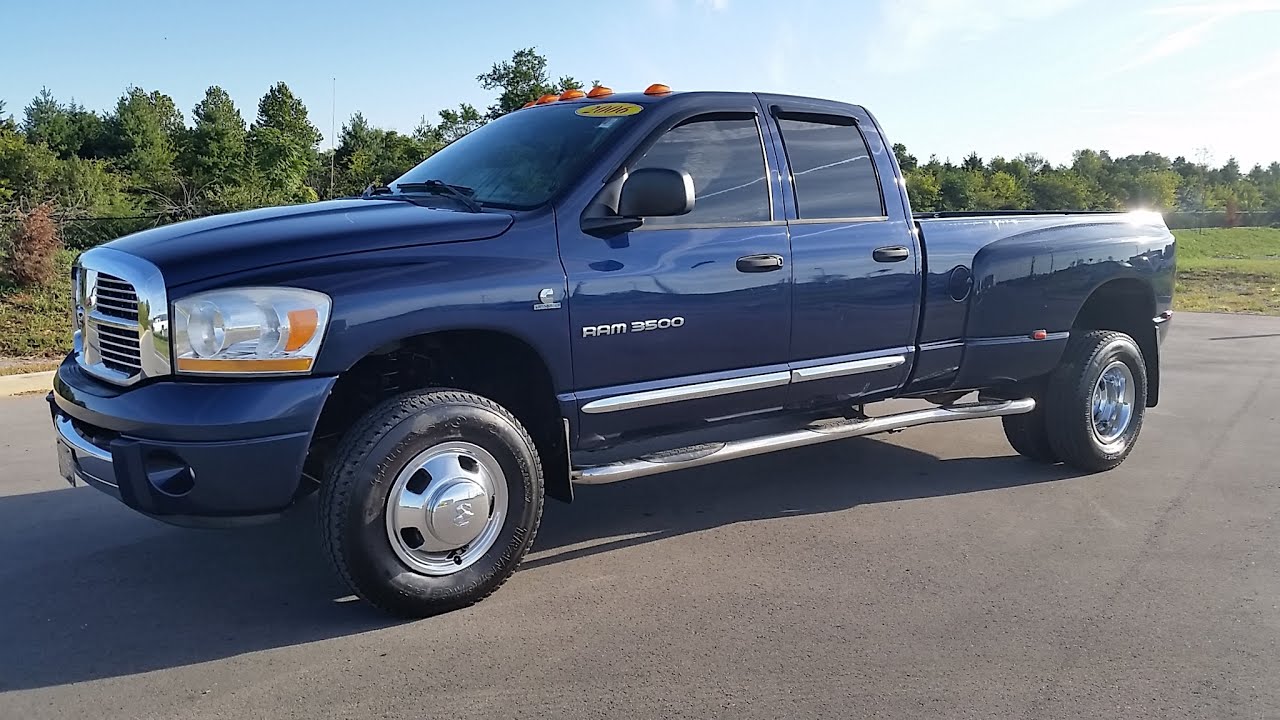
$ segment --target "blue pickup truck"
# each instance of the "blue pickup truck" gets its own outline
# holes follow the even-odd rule
[[[49,397],[63,477],[104,491],[139,512],[180,525],[225,525],[269,519],[317,490],[321,541],[337,572],[359,596],[389,612],[418,617],[465,606],[494,592],[513,572],[536,538],[545,496],[570,502],[574,484],[605,483],[928,423],[1000,417],[1013,449],[1032,460],[1100,472],[1126,458],[1160,389],[1159,347],[1170,325],[1176,246],[1160,215],[1149,213],[912,213],[901,172],[877,121],[861,106],[810,98],[748,93],[674,92],[656,85],[643,93],[573,92],[543,98],[456,141],[387,186],[353,198],[203,218],[130,235],[82,254],[75,268],[75,348],[59,369]],[[886,415],[875,402],[918,397],[922,409]]]

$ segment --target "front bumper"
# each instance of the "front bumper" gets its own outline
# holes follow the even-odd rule
[[[163,520],[183,524],[224,524],[276,514],[291,504],[297,495],[312,433],[335,379],[322,377],[220,382],[160,381],[130,388],[108,385],[89,376],[69,357],[58,370],[49,399],[63,473],[116,497],[131,508]]]

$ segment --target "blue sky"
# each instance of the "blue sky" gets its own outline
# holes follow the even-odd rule
[[[258,97],[275,81],[284,80],[306,101],[316,125],[329,135],[332,78],[337,78],[337,124],[358,109],[377,125],[411,131],[421,117],[464,100],[485,108],[491,98],[474,77],[519,47],[535,46],[550,59],[551,71],[627,90],[662,81],[677,89],[762,90],[824,96],[867,105],[892,137],[923,158],[932,153],[958,160],[972,150],[986,157],[1036,151],[1058,163],[1069,160],[1072,149],[1091,147],[1124,154],[1149,150],[1221,162],[1234,155],[1246,166],[1280,160],[1280,0],[691,0],[386,2],[376,3],[276,0],[204,2],[63,0],[54,14],[39,3],[11,4],[3,13],[10,29],[0,47],[0,97],[14,115],[43,87],[97,109],[109,108],[128,85],[168,92],[187,115],[211,83],[226,87],[251,121]]]

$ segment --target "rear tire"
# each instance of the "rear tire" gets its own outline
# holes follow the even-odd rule
[[[1145,364],[1140,348],[1130,336],[1116,331],[1094,330],[1070,340],[1059,365],[1050,376],[1044,399],[1044,418],[1048,441],[1055,456],[1068,465],[1091,473],[1109,470],[1121,464],[1133,449],[1142,427],[1146,409],[1147,379]]]
[[[526,429],[507,410],[485,397],[456,390],[438,389],[407,393],[383,402],[358,421],[343,438],[320,494],[322,538],[336,572],[355,594],[390,614],[421,618],[468,606],[490,595],[509,578],[534,542],[543,509],[543,476],[536,448]]]
[[[1038,400],[1036,408],[1031,413],[1002,416],[1003,427],[1007,440],[1016,452],[1032,461],[1050,464],[1056,463],[1060,461],[1050,442],[1044,414],[1043,402]]]

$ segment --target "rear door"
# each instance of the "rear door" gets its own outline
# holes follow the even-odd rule
[[[793,276],[792,357],[793,381],[788,402],[793,405],[819,406],[883,396],[903,386],[911,371],[921,292],[920,277],[922,263],[911,220],[899,198],[890,152],[870,117],[861,109],[839,103],[762,97],[771,117],[778,150],[789,168],[784,177],[791,240]]]
[[[642,228],[605,239],[583,233],[576,223],[560,226],[561,254],[568,278],[574,372],[580,415],[580,436],[585,445],[621,435],[640,436],[785,404],[790,333],[790,258],[785,221],[773,208],[782,185],[766,162],[763,119],[749,96],[713,113],[676,114],[656,130],[626,164],[627,169],[658,167],[687,171],[695,182],[695,210],[679,217],[646,218]]]

